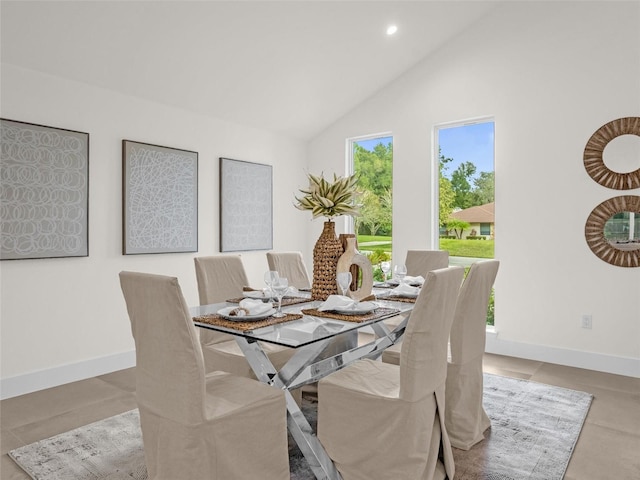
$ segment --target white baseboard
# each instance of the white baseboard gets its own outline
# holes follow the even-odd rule
[[[0,379],[0,399],[5,399],[61,385],[68,383],[93,377],[132,367],[136,365],[135,350],[92,359],[76,363],[64,365],[7,378]]]
[[[497,333],[488,329],[487,334],[485,351],[489,353],[540,361],[608,373],[640,378],[640,359],[636,358],[616,356],[540,345],[523,343],[500,339]]]
[[[621,375],[640,378],[640,359],[607,355],[511,341],[500,339],[496,332],[487,330],[486,352],[508,356],[528,359]],[[41,390],[135,366],[135,350],[116,354],[7,378],[0,380],[0,399],[5,399]]]

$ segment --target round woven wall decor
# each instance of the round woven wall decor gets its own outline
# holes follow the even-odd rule
[[[594,254],[604,261],[615,266],[628,267],[640,267],[640,242],[633,243],[613,244],[605,238],[604,230],[606,222],[615,214],[623,212],[633,212],[640,217],[640,196],[634,196],[629,195],[615,197],[605,201],[600,204],[592,211],[587,220],[585,227],[585,237],[588,245]]]
[[[640,136],[640,117],[624,117],[612,121],[599,128],[590,138],[585,146],[583,158],[585,168],[590,177],[601,185],[611,189],[622,190],[636,189],[640,187],[640,168],[630,172],[624,173],[620,173],[609,169],[605,164],[603,158],[603,152],[608,143],[614,139],[622,135],[628,134]]]

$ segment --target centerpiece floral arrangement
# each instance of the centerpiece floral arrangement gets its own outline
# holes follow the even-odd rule
[[[359,216],[360,205],[356,203],[359,194],[357,187],[357,175],[342,177],[338,176],[334,173],[332,182],[326,180],[322,174],[319,176],[308,174],[309,187],[299,191],[304,195],[295,197],[297,209],[311,211],[313,219],[323,216],[327,218],[325,222],[323,231],[315,245],[313,252],[313,270],[312,299],[317,300],[326,300],[329,295],[337,293],[336,276],[336,269],[338,261],[344,251],[342,243],[337,237],[335,231],[335,223],[331,218],[343,215]]]
[[[297,202],[295,206],[300,210],[310,210],[314,219],[321,216],[327,217],[329,220],[333,217],[343,215],[350,215],[355,216],[359,215],[360,206],[356,202],[359,195],[357,188],[357,183],[358,179],[356,174],[345,177],[338,176],[334,173],[332,182],[327,181],[322,174],[319,176],[308,174],[308,177],[310,185],[308,189],[299,189],[304,196],[295,198]]]

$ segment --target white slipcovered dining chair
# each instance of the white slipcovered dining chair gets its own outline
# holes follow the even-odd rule
[[[194,258],[197,283],[200,305],[205,305],[224,302],[228,299],[238,298],[243,295],[243,287],[248,286],[249,282],[241,257],[237,255],[220,255],[218,256],[206,256]],[[232,336],[211,330],[200,329],[201,345],[205,346],[227,340],[232,340]]]
[[[311,289],[311,284],[308,272],[303,259],[301,252],[267,252],[266,255],[269,269],[278,272],[280,276],[288,279],[290,285],[300,289]]]
[[[421,276],[426,277],[426,274],[430,271],[438,269],[445,268],[449,265],[449,252],[442,250],[408,250],[406,255],[405,264],[407,268],[407,275],[412,276]]]
[[[136,348],[136,395],[140,416],[145,461],[149,480],[202,479],[244,479],[249,478],[290,479],[289,472],[285,399],[282,391],[249,379],[222,372],[205,373],[202,352],[196,331],[177,278],[133,272],[120,272],[120,281],[126,304]]]
[[[337,467],[344,480],[393,480],[400,479],[425,480],[453,478],[455,470],[451,448],[444,423],[447,343],[463,272],[463,267],[449,267],[429,272],[406,327],[399,366],[372,360],[361,360],[324,378],[319,382],[318,411],[318,437]]]
[[[491,292],[499,267],[499,260],[483,260],[472,264],[460,291],[450,335],[450,357],[447,370],[446,393],[446,424],[452,446],[466,451],[485,438],[483,432],[492,425],[483,407],[483,357],[485,350],[487,309]]]
[[[243,297],[243,286],[248,286],[248,280],[241,257],[237,255],[220,255],[194,258],[200,305],[205,305],[223,302],[230,299]],[[251,378],[256,378],[243,353],[232,335],[201,328],[200,337],[207,371],[220,370]],[[276,368],[282,367],[296,351],[287,347],[262,342],[261,345]]]
[[[426,278],[427,272],[438,269],[445,268],[449,265],[449,255],[448,251],[438,250],[408,250],[406,255],[405,264],[407,268],[407,275],[412,276],[421,276]],[[386,362],[399,364],[399,360],[401,344],[396,344],[385,351]],[[394,329],[401,320],[401,317],[393,317],[385,321],[386,325]]]

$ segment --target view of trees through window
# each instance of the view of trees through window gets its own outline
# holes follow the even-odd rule
[[[438,198],[439,248],[448,251],[450,256],[450,264],[468,266],[480,259],[494,258],[495,224],[494,163],[494,121],[436,127],[436,134],[438,150],[439,187]],[[494,325],[494,297],[492,293],[487,314],[487,324]]]
[[[392,242],[392,178],[393,156],[393,138],[389,136],[382,136],[351,141],[352,149],[353,171],[359,175],[358,185],[361,192],[360,202],[362,206],[360,216],[354,219],[354,230],[357,236],[359,249],[364,253],[368,255],[374,267],[374,278],[382,281],[382,274],[379,267],[381,261],[391,260]]]
[[[468,257],[493,258],[493,247],[495,219],[494,212],[494,183],[493,148],[494,126],[493,121],[459,126],[438,128],[439,200],[440,248],[449,250],[451,256]],[[456,242],[448,242],[445,240],[481,240],[464,249],[460,248],[466,243]]]

